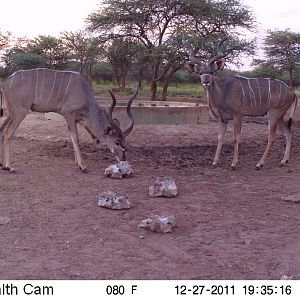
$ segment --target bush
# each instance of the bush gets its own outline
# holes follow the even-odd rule
[[[40,55],[34,53],[28,52],[24,52],[26,53],[17,53],[12,55],[12,67],[13,71],[20,70],[37,68],[42,67],[44,67],[46,63],[46,59]]]

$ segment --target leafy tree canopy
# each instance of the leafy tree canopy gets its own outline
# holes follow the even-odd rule
[[[234,35],[242,28],[252,29],[254,21],[251,11],[238,0],[146,0],[105,0],[101,9],[89,15],[87,19],[88,29],[99,34],[100,37],[105,41],[115,38],[130,38],[144,46],[145,50],[144,52],[152,69],[152,81],[151,83],[152,99],[155,99],[156,87],[156,82],[158,78],[162,78],[168,73],[175,72],[176,68],[173,68],[176,59],[176,64],[182,66],[187,57],[182,52],[187,52],[182,47],[182,33],[192,34],[202,41],[206,54],[210,50],[206,45],[207,39],[213,36],[219,38],[221,32],[229,32]],[[172,72],[166,66],[172,67]]]
[[[289,76],[290,86],[293,86],[293,78],[295,71],[299,70],[300,64],[300,33],[291,32],[289,29],[283,31],[279,30],[272,31],[268,31],[268,34],[265,39],[265,46],[264,48],[266,56],[265,60],[256,61],[255,64],[263,67],[267,66],[275,68],[282,72],[288,72]]]

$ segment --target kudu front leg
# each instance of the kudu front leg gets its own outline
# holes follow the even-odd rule
[[[75,161],[78,165],[80,169],[84,174],[85,172],[86,174],[87,170],[83,162],[80,151],[79,142],[79,138],[78,134],[77,127],[75,120],[73,117],[66,117],[65,115],[66,122],[67,120],[68,128],[70,133],[74,151]]]
[[[227,128],[227,123],[223,122],[223,120],[219,120],[218,125],[219,125],[218,132],[218,141],[217,148],[214,159],[213,164],[214,168],[215,167],[219,164],[218,163],[220,157],[221,149],[223,144],[224,138]]]
[[[10,146],[12,138],[15,132],[22,121],[25,117],[28,111],[24,110],[20,110],[17,114],[15,112],[14,117],[10,117],[7,119],[7,123],[5,128],[3,128],[3,137],[1,137],[2,141],[2,157],[3,155],[2,169],[11,172],[15,172],[11,165],[11,159]]]
[[[0,134],[0,169],[3,165],[3,136],[4,135]]]

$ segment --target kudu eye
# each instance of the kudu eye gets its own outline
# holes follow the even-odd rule
[[[115,141],[115,145],[118,146],[122,145],[121,144],[120,141],[116,140],[118,141]]]

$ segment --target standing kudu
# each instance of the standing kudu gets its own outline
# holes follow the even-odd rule
[[[215,76],[218,71],[223,69],[225,61],[220,47],[228,37],[224,37],[218,44],[217,49],[217,55],[212,58],[206,65],[202,65],[195,57],[195,52],[189,43],[189,61],[187,67],[189,71],[200,75],[201,82],[206,92],[210,114],[217,120],[219,125],[218,136],[218,143],[213,165],[217,166],[225,133],[227,128],[227,124],[229,120],[233,120],[233,132],[234,154],[231,166],[234,170],[238,161],[238,152],[242,122],[242,116],[248,116],[256,117],[267,115],[269,126],[269,133],[267,146],[263,155],[255,167],[259,169],[264,165],[266,158],[275,140],[277,125],[286,139],[286,146],[284,156],[281,165],[285,165],[289,161],[292,134],[291,132],[292,118],[296,108],[297,102],[297,98],[293,91],[282,81],[265,78],[246,78],[237,76],[220,79]],[[290,108],[289,120],[285,121],[284,117]]]
[[[14,133],[22,121],[30,110],[40,112],[54,112],[62,115],[66,120],[72,141],[75,155],[75,160],[82,172],[86,170],[80,152],[77,128],[77,123],[81,123],[92,137],[98,140],[103,139],[118,160],[125,160],[125,137],[132,131],[134,120],[130,109],[132,101],[136,98],[138,91],[131,97],[127,105],[127,111],[130,121],[130,126],[124,131],[121,130],[119,125],[112,117],[112,113],[116,103],[114,95],[110,92],[113,99],[112,104],[108,112],[102,108],[98,106],[91,89],[88,83],[79,73],[67,71],[57,71],[46,69],[32,69],[34,70],[18,71],[9,77],[3,84],[1,88],[1,104],[3,99],[5,100],[9,114],[3,123],[0,128],[0,164],[4,170],[13,171],[10,159],[10,143]]]

